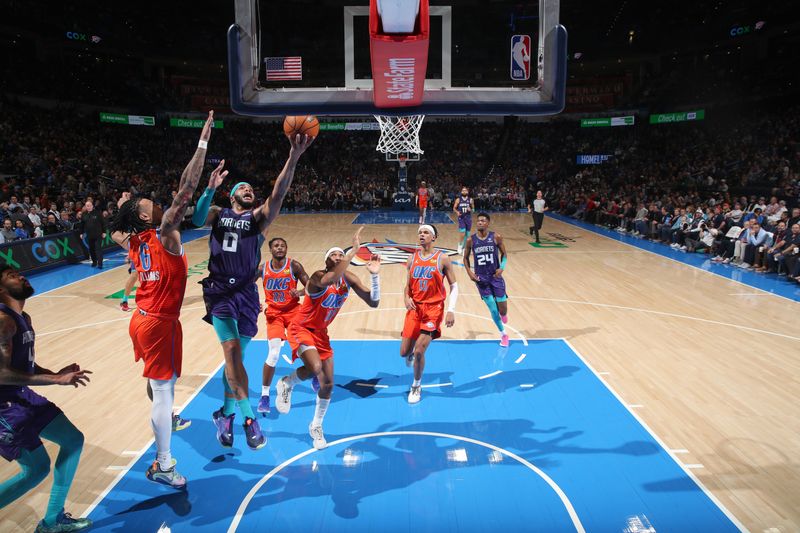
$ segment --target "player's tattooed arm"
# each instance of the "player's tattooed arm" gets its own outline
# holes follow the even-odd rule
[[[202,130],[198,146],[192,158],[182,173],[177,193],[170,208],[164,213],[161,226],[162,232],[169,229],[173,229],[181,223],[199,182],[205,162],[208,141],[210,137],[213,120],[213,111],[210,111]]]
[[[183,171],[177,193],[171,205],[163,215],[161,225],[161,237],[162,243],[168,251],[174,254],[180,253],[181,246],[179,228],[198,185],[204,165],[208,142],[210,138],[213,121],[213,111],[210,111],[202,130],[198,147],[189,163]]]
[[[53,373],[35,365],[36,373],[30,374],[13,369],[11,365],[13,352],[13,338],[17,331],[15,320],[6,314],[1,314],[0,319],[0,384],[16,386],[54,385],[56,384],[77,386],[78,382],[83,385],[90,380],[86,374],[92,372],[79,370],[71,373]]]
[[[280,210],[283,201],[291,185],[293,180],[297,162],[302,154],[311,144],[314,140],[314,137],[298,134],[293,138],[289,138],[291,147],[289,156],[273,187],[272,193],[262,207],[254,212],[254,218],[258,221],[260,230],[265,237],[267,229],[277,216]]]

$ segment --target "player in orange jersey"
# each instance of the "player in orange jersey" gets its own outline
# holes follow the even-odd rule
[[[426,212],[428,204],[429,194],[427,186],[425,181],[421,181],[416,200],[419,210],[419,224],[423,224],[425,221]]]
[[[371,277],[370,288],[366,287],[354,273],[347,271],[350,262],[360,248],[360,236],[363,226],[353,236],[353,247],[345,254],[341,248],[333,247],[325,253],[325,269],[314,272],[306,284],[306,295],[300,310],[288,328],[288,337],[294,359],[300,358],[305,364],[290,375],[283,378],[276,385],[277,394],[276,407],[280,413],[288,413],[291,407],[291,393],[295,385],[314,376],[318,378],[320,386],[317,396],[314,417],[308,428],[316,450],[327,446],[322,429],[323,419],[329,405],[334,382],[333,353],[327,332],[328,325],[332,322],[347,298],[351,287],[359,297],[372,308],[378,307],[380,298],[380,258],[375,254],[366,265]]]
[[[432,340],[441,336],[440,326],[444,316],[446,327],[452,327],[454,323],[454,312],[458,297],[458,288],[453,268],[449,256],[433,248],[433,243],[438,235],[435,227],[424,223],[418,230],[420,248],[409,259],[407,265],[408,274],[404,292],[405,304],[407,311],[402,334],[400,353],[406,360],[408,366],[414,366],[414,379],[408,395],[408,402],[412,404],[418,403],[421,398],[421,380],[425,364],[425,353]],[[445,277],[450,287],[449,305],[445,316],[444,302],[446,297],[444,281]]]
[[[130,260],[138,273],[140,286],[136,293],[137,310],[133,314],[129,327],[136,361],[144,360],[144,373],[153,391],[151,421],[156,443],[157,457],[145,474],[148,479],[178,489],[186,489],[186,479],[176,471],[170,449],[175,380],[180,376],[182,361],[182,332],[179,316],[185,290],[188,269],[179,229],[198,184],[203,168],[213,120],[212,110],[203,127],[197,149],[181,176],[178,191],[170,207],[162,214],[161,207],[148,198],[131,198],[130,193],[124,193],[119,203],[120,209],[112,224],[112,238],[123,247],[128,246]],[[228,174],[222,171],[224,160],[213,172],[218,175]]]
[[[300,298],[304,293],[302,289],[298,290],[298,282],[306,286],[309,278],[303,266],[297,261],[287,257],[287,242],[282,238],[276,237],[268,241],[272,259],[264,264],[262,271],[262,278],[267,306],[265,312],[267,327],[268,355],[263,367],[262,376],[262,395],[257,408],[257,412],[270,413],[270,390],[282,344],[287,339],[286,330],[300,307]]]

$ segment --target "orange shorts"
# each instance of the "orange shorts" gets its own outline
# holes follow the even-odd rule
[[[279,313],[272,315],[267,312],[266,315],[267,333],[267,339],[276,339],[287,340],[286,332],[288,329],[291,322],[296,315],[299,309],[299,305],[288,311]]]
[[[427,208],[428,204],[428,203],[427,199],[420,199],[419,202],[419,207],[420,209]]]
[[[435,339],[441,336],[441,331],[440,327],[444,314],[444,302],[432,304],[416,303],[416,309],[408,310],[405,319],[402,335],[403,338],[417,339],[422,331],[432,332],[431,337]]]
[[[298,351],[301,345],[315,348],[320,356],[320,360],[325,360],[333,357],[333,352],[330,344],[330,340],[327,333],[327,329],[317,329],[313,330],[293,323],[288,327],[288,339],[292,352],[292,361],[296,360],[299,356]]]
[[[133,343],[135,361],[144,360],[143,377],[160,380],[170,380],[174,376],[180,376],[182,364],[182,328],[179,320],[166,320],[143,315],[135,310],[129,325],[129,334]]]

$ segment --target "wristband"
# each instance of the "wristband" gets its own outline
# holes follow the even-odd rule
[[[208,145],[208,142],[203,140],[200,140],[198,143],[198,148],[205,149],[207,149]]]
[[[504,270],[505,270],[507,262],[507,256],[503,256],[500,262],[500,268]]]
[[[372,301],[380,301],[380,281],[379,274],[371,274],[371,286],[370,297]]]

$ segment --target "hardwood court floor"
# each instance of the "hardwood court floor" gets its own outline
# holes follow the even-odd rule
[[[495,215],[492,228],[504,235],[510,256],[506,277],[510,297],[510,325],[516,338],[566,338],[620,395],[693,473],[747,528],[754,530],[800,530],[800,412],[795,401],[800,395],[800,305],[548,218],[544,229],[575,240],[563,248],[534,248],[529,245],[527,214]],[[127,329],[130,315],[119,312],[118,301],[105,297],[122,289],[128,270],[118,268],[31,299],[26,306],[37,332],[37,363],[55,369],[75,361],[94,372],[91,385],[84,389],[44,388],[39,391],[58,404],[86,435],[86,446],[66,510],[78,515],[84,511],[151,439],[149,408],[140,366],[134,364]],[[208,252],[205,238],[186,245],[191,272],[182,314],[184,333],[184,374],[176,386],[176,405],[179,409],[220,364],[221,351],[211,327],[200,320],[204,312],[199,284]],[[379,309],[371,310],[353,296],[331,327],[331,338],[364,339],[396,339],[403,324],[403,265],[385,264],[382,271],[383,298]],[[301,261],[309,272],[321,267],[323,251],[333,245],[348,246],[355,228],[352,214],[280,215],[271,234],[288,239],[290,256]],[[461,268],[456,268],[462,295],[454,328],[444,331],[447,339],[491,339],[497,336],[484,305]],[[31,531],[43,514],[52,478],[0,513],[0,531]],[[363,239],[411,244],[416,243],[416,225],[368,225]],[[457,239],[455,225],[440,225],[440,246],[456,249]],[[0,480],[16,473],[16,465],[0,463]],[[251,376],[251,390],[256,390],[261,376]],[[364,268],[352,267],[365,280]]]

